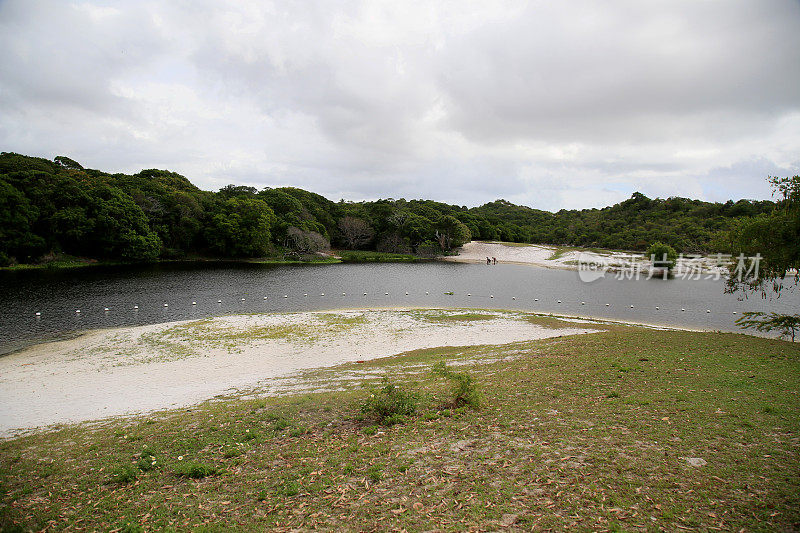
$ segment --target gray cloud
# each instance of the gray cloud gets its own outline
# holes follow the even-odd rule
[[[379,4],[371,2],[194,2],[158,3],[85,1],[76,3],[8,1],[0,3],[0,132],[2,149],[49,157],[63,153],[96,168],[122,172],[160,166],[181,172],[204,188],[216,189],[232,181],[257,186],[297,185],[334,198],[423,197],[472,206],[499,198],[551,210],[605,205],[627,198],[635,189],[652,196],[688,196],[716,200],[744,197],[770,197],[765,175],[797,173],[800,144],[800,4],[794,1],[734,2],[544,2]]]

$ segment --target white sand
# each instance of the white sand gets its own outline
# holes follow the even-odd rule
[[[606,264],[609,270],[617,270],[639,268],[645,273],[650,267],[649,258],[645,258],[643,254],[619,251],[603,251],[599,252],[577,249],[568,249],[555,259],[550,259],[561,247],[545,245],[532,245],[477,241],[472,241],[459,248],[457,256],[448,256],[442,259],[447,261],[471,263],[485,263],[487,257],[496,258],[499,263],[528,265],[541,267],[578,270],[578,262]],[[688,276],[697,273],[723,276],[727,274],[727,269],[716,266],[715,257],[688,257],[677,260],[677,272],[686,272]]]
[[[76,339],[38,345],[0,358],[0,436],[8,437],[21,431],[61,423],[86,421],[115,416],[193,405],[222,394],[257,388],[275,378],[288,376],[301,370],[394,355],[417,349],[447,346],[494,345],[595,331],[583,325],[559,329],[547,328],[526,322],[523,314],[485,311],[479,313],[493,315],[491,320],[440,320],[443,316],[463,314],[463,310],[360,310],[348,311],[228,316],[212,319],[90,332]]]

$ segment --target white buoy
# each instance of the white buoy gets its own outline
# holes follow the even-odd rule
[[[166,303],[165,302],[163,306],[165,307],[168,307],[168,304]]]
[[[735,311],[732,313],[735,315],[738,313]]]
[[[656,306],[655,309],[658,310],[660,309],[659,306]]]
[[[390,294],[387,292],[384,294],[388,296]]]
[[[264,296],[263,299],[266,300],[267,300],[267,296]]]
[[[241,301],[245,301],[245,298],[241,298]]]
[[[680,310],[683,312],[685,312],[685,309],[683,308]]]
[[[104,310],[106,312],[108,312],[110,309],[107,307],[105,307]]]
[[[38,317],[41,316],[41,312],[36,312],[35,315],[36,316]]]
[[[560,304],[562,303],[561,300],[558,300],[557,303]]]
[[[288,298],[288,295],[284,295],[284,298]]]
[[[611,305],[608,303],[605,304],[606,308],[607,307]]]
[[[342,296],[346,296],[346,293],[344,292],[343,291]]]
[[[490,295],[490,298],[494,298],[494,296],[492,295]]]
[[[424,293],[427,295],[430,293],[427,291]]]
[[[309,295],[306,293],[304,293],[304,297],[307,297]]]
[[[134,305],[133,308],[134,310],[138,310],[139,308],[139,306],[138,305]]]
[[[77,313],[81,313],[81,310],[80,309],[76,309],[75,313],[76,312]]]
[[[585,305],[585,301],[584,303],[582,300],[581,305]]]
[[[367,296],[367,293],[365,292],[364,291],[363,296]]]
[[[471,297],[471,293],[468,293],[467,296],[470,297]]]
[[[712,312],[708,309],[707,308],[706,313],[710,313]]]
[[[326,295],[323,293],[321,293],[320,296],[323,297]]]
[[[630,305],[630,308],[634,308],[634,305]]]
[[[534,301],[537,302],[540,300],[537,298],[535,298]]]
[[[193,300],[192,305],[197,305],[195,300],[194,302]]]
[[[516,297],[512,297],[512,300],[516,300]]]
[[[405,292],[405,295],[409,295],[409,293],[407,292]]]
[[[218,303],[222,303],[222,300],[218,300],[217,304]]]

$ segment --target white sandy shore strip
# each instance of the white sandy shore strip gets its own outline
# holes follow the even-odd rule
[[[556,246],[476,241],[470,241],[458,249],[458,255],[443,257],[445,261],[472,263],[485,263],[487,258],[496,258],[499,263],[527,265],[550,268],[578,270],[578,262],[588,263],[593,262],[606,265],[610,270],[631,269],[634,264],[645,273],[649,268],[649,261],[643,254],[618,251],[599,252],[574,248],[566,248],[553,259],[561,248]],[[688,273],[698,273],[723,276],[727,274],[727,269],[717,266],[713,257],[690,258],[688,257],[679,262],[679,268]]]
[[[575,327],[549,328],[527,322],[525,313],[493,311],[383,309],[228,316],[211,319],[88,332],[78,338],[34,346],[0,359],[0,436],[6,437],[25,430],[62,423],[78,422],[192,405],[228,392],[258,387],[274,378],[285,377],[302,370],[394,355],[417,349],[450,346],[496,345],[597,331],[586,324],[574,323]],[[491,316],[482,320],[459,320],[466,312]]]

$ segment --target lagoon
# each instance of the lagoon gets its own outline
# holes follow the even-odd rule
[[[734,320],[745,311],[773,311],[795,314],[800,307],[800,291],[786,290],[777,298],[724,294],[724,281],[709,279],[617,279],[612,272],[592,283],[583,283],[575,271],[506,264],[488,265],[438,262],[415,264],[361,264],[275,265],[217,262],[193,262],[119,266],[100,266],[69,270],[3,271],[0,276],[0,355],[43,341],[65,337],[90,329],[143,325],[232,314],[269,313],[349,308],[426,307],[507,309],[588,317],[703,330],[740,331]]]

